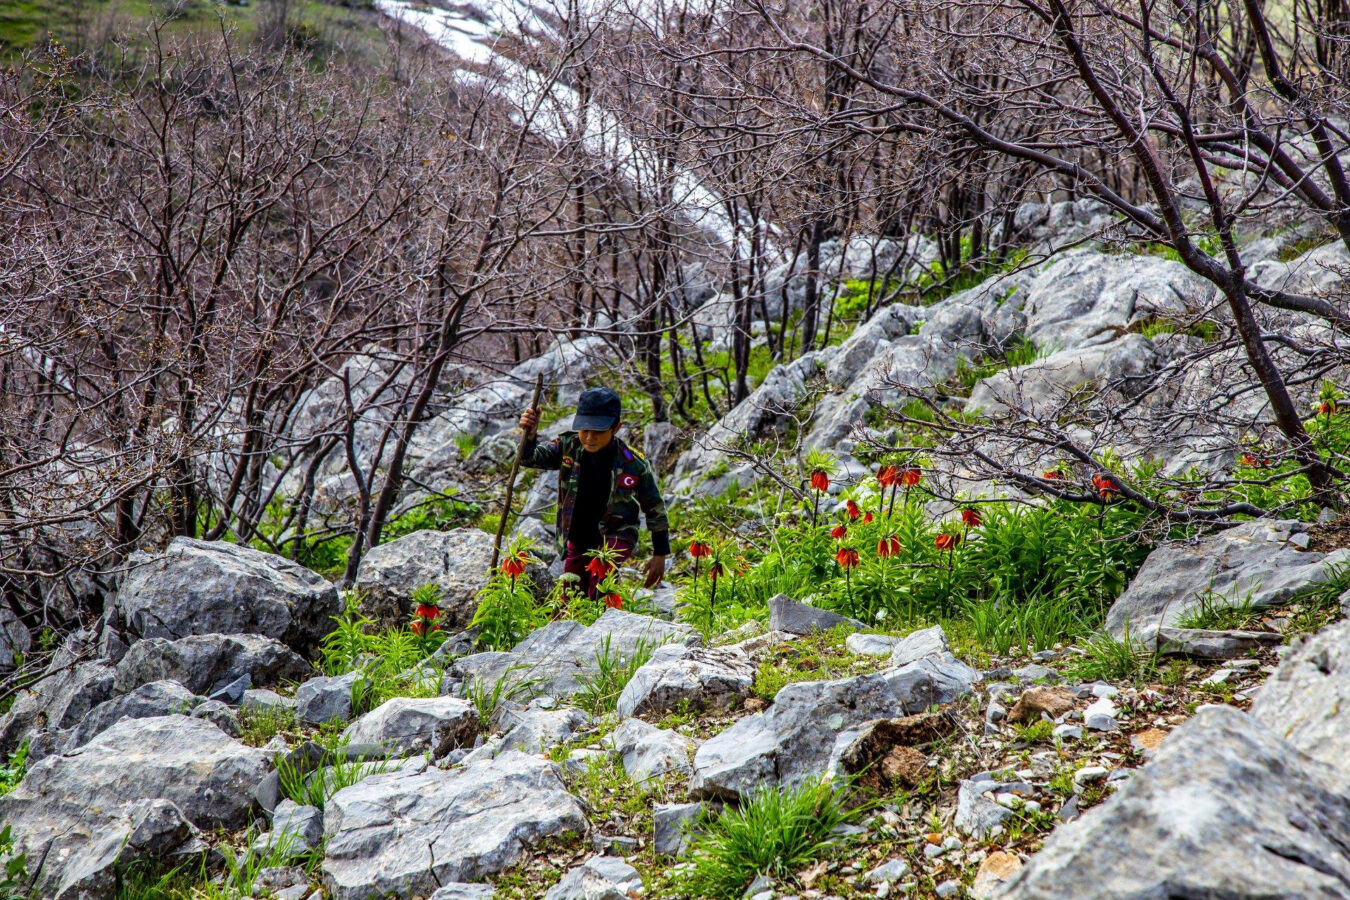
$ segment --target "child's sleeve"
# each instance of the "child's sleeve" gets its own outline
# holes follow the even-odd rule
[[[537,436],[530,436],[525,443],[525,450],[521,460],[522,465],[532,468],[548,470],[558,470],[561,466],[562,453],[560,436],[542,445],[537,444]]]
[[[638,492],[638,499],[646,521],[647,528],[651,533],[653,545],[653,555],[658,556],[670,556],[669,529],[666,507],[650,465],[644,465],[639,481]]]

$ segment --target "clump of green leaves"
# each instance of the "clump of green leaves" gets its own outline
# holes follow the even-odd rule
[[[738,808],[729,808],[707,823],[705,830],[693,841],[689,856],[690,868],[683,888],[689,896],[737,899],[756,876],[763,874],[786,880],[815,861],[837,852],[842,842],[833,832],[840,826],[855,823],[861,812],[847,808],[845,795],[826,782],[809,781],[798,786],[784,788],[770,787],[760,788]]]
[[[464,689],[465,699],[469,700],[475,708],[481,727],[486,731],[492,728],[496,712],[503,703],[509,701],[522,701],[533,696],[539,683],[538,679],[528,679],[514,678],[513,673],[526,667],[512,666],[489,685],[486,679],[474,678],[467,682]]]
[[[0,796],[7,794],[15,788],[26,774],[26,766],[29,749],[29,745],[26,740],[10,755],[4,767],[0,769]]]
[[[391,765],[383,759],[370,759],[363,756],[350,760],[342,747],[326,752],[318,768],[313,771],[304,771],[284,757],[278,759],[277,770],[281,794],[298,804],[312,806],[323,809],[330,798],[340,790],[373,775],[389,771]]]
[[[337,627],[325,639],[322,646],[322,666],[329,675],[337,675],[359,670],[366,676],[353,687],[353,711],[372,708],[395,696],[432,697],[439,695],[441,664],[433,655],[444,635],[424,630],[421,635],[406,627],[379,629],[376,622],[361,612],[361,595],[353,590],[347,593],[342,614],[334,618]]]
[[[479,644],[486,649],[500,651],[509,650],[537,628],[542,627],[548,620],[546,609],[536,599],[533,581],[525,564],[529,559],[529,543],[517,541],[507,547],[502,565],[492,573],[487,583],[478,595],[478,606],[471,624],[479,630]]]
[[[285,732],[292,731],[298,727],[298,716],[294,710],[284,706],[253,705],[240,708],[238,717],[241,733],[240,740],[248,746],[261,747],[277,735]]]
[[[1085,655],[1079,657],[1068,666],[1066,673],[1070,678],[1080,681],[1136,681],[1151,677],[1157,670],[1158,658],[1127,632],[1119,639],[1105,633],[1095,634],[1084,644]]]
[[[649,661],[657,645],[651,641],[640,638],[630,655],[612,648],[610,635],[606,635],[596,653],[596,671],[582,675],[580,679],[581,689],[574,697],[576,705],[594,715],[602,715],[615,709],[619,696],[636,671]]]
[[[26,854],[13,854],[14,842],[10,825],[5,825],[0,831],[0,869],[0,900],[23,900],[29,896]]]

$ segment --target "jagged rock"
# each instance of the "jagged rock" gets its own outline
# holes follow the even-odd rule
[[[86,883],[104,883],[114,863],[141,857],[164,858],[205,849],[196,830],[236,829],[245,825],[254,788],[269,769],[266,752],[241,745],[208,722],[176,715],[141,719],[122,719],[70,754],[52,755],[33,765],[21,783],[0,801],[0,820],[12,825],[17,849],[33,861],[45,860],[40,877],[45,896],[67,894],[74,900]]]
[[[673,461],[676,455],[681,436],[678,428],[669,422],[654,422],[647,425],[643,433],[643,453],[656,471],[665,471]]]
[[[654,850],[659,855],[674,857],[683,856],[688,850],[704,808],[702,803],[658,804],[653,805],[654,835]]]
[[[1251,707],[1251,716],[1299,750],[1350,775],[1350,621],[1344,621],[1326,628],[1308,639],[1284,659],[1273,676],[1262,686]]]
[[[227,542],[207,542],[175,537],[165,552],[156,554],[134,553],[129,561],[130,569],[118,591],[115,607],[132,632],[140,637],[174,639],[203,634],[257,634],[277,639],[301,654],[310,654],[332,629],[332,618],[340,611],[336,589],[321,576],[281,557]]]
[[[252,844],[255,854],[265,856],[271,851],[281,851],[293,858],[304,855],[320,844],[323,834],[322,811],[316,807],[299,805],[288,799],[282,799],[273,812],[271,831],[257,835]]]
[[[1024,691],[1009,713],[1008,718],[1011,722],[1020,724],[1037,722],[1044,715],[1053,720],[1058,718],[1073,709],[1077,697],[1074,693],[1064,688],[1042,687],[1034,687]]]
[[[1105,627],[1113,636],[1122,637],[1128,627],[1131,638],[1153,649],[1159,627],[1176,625],[1181,618],[1200,609],[1203,604],[1219,608],[1250,602],[1257,609],[1286,601],[1298,590],[1328,580],[1328,566],[1350,561],[1350,551],[1339,550],[1328,555],[1300,550],[1291,539],[1303,531],[1301,522],[1257,519],[1223,531],[1193,543],[1181,542],[1161,546],[1151,553],[1127,589],[1117,599],[1106,616]]]
[[[855,654],[879,657],[889,657],[903,638],[888,635],[861,633],[855,633],[847,636],[845,643],[846,649]]]
[[[444,885],[436,890],[427,900],[491,900],[496,895],[492,884],[483,884],[459,882]]]
[[[1010,882],[1001,897],[1016,900],[1073,897],[1109,897],[1115,900],[1150,900],[1159,896],[1247,898],[1343,896],[1350,881],[1350,857],[1344,846],[1350,827],[1350,783],[1344,774],[1306,756],[1239,711],[1229,706],[1207,706],[1173,732],[1152,761],[1119,787],[1115,795],[1071,825],[1053,831],[1044,846]]]
[[[372,895],[405,898],[430,894],[439,884],[483,878],[518,863],[528,848],[549,837],[586,831],[589,827],[579,802],[565,791],[553,764],[513,751],[506,751],[493,758],[451,771],[436,769],[375,775],[336,793],[326,804],[324,818],[326,840],[323,879],[333,900],[365,900]]]
[[[583,679],[596,675],[599,670],[597,658],[607,650],[614,659],[630,660],[641,647],[652,648],[669,643],[695,644],[701,639],[691,627],[610,608],[589,628],[574,620],[558,620],[534,631],[508,653],[480,653],[454,660],[453,673],[465,680],[477,680],[490,688],[500,679],[517,684],[529,681],[536,693],[558,698],[572,696],[584,687]]]
[[[280,641],[257,634],[202,634],[171,640],[156,638],[143,639],[134,644],[116,668],[115,691],[124,694],[152,681],[174,680],[196,694],[209,695],[246,676],[257,686],[276,684],[284,680],[298,681],[310,674],[310,665]]]
[[[1350,269],[1350,254],[1343,242],[1336,240],[1310,250],[1287,262],[1272,260],[1266,261],[1253,267],[1254,278],[1262,287],[1307,295],[1324,295],[1342,288],[1347,273]]]
[[[240,704],[241,710],[263,710],[280,709],[291,711],[296,709],[296,701],[292,698],[283,696],[270,689],[250,689],[245,691]]]
[[[891,653],[890,666],[896,668],[901,667],[929,656],[942,656],[950,654],[950,647],[944,631],[940,626],[931,626],[911,633],[896,644]]]
[[[82,746],[122,719],[141,719],[176,714],[187,715],[202,699],[175,681],[154,681],[140,686],[130,693],[107,700],[92,709],[68,735],[62,743],[63,750],[70,751]]]
[[[913,773],[915,765],[925,762],[921,753],[917,757],[893,752],[923,746],[951,734],[957,727],[957,719],[948,713],[942,712],[896,718],[872,720],[842,732],[834,740],[835,747],[827,774],[832,779],[857,775],[872,769],[884,776],[883,782],[898,777],[903,781],[912,780],[904,776]]]
[[[770,630],[799,635],[805,635],[842,626],[856,631],[865,627],[862,623],[828,610],[821,609],[795,601],[783,594],[779,594],[769,600],[770,622]]]
[[[314,725],[321,725],[330,722],[349,722],[352,716],[352,704],[353,692],[359,683],[363,684],[368,680],[361,671],[354,671],[338,676],[320,676],[307,680],[297,688],[295,695],[295,708],[302,721]]]
[[[890,885],[898,882],[909,873],[909,865],[904,860],[897,858],[877,866],[865,873],[862,877],[863,882],[867,884],[881,884]]]
[[[435,584],[441,591],[440,606],[446,628],[467,628],[477,605],[477,593],[488,581],[494,536],[475,528],[458,528],[447,532],[425,530],[414,532],[370,549],[363,558],[355,582],[355,588],[366,595],[367,613],[381,622],[400,624],[406,621],[411,612],[409,600],[414,590],[426,584]]]
[[[1089,730],[1109,732],[1118,730],[1117,709],[1109,697],[1102,697],[1085,709],[1083,713],[1083,723]]]
[[[1020,859],[1014,854],[999,850],[991,853],[982,861],[970,889],[970,896],[976,900],[988,900],[996,895],[1001,888],[1023,865]]]
[[[944,705],[970,693],[973,684],[981,679],[978,672],[949,654],[925,656],[900,668],[888,670],[881,674],[901,704],[903,713],[907,715],[921,712],[935,705]]]
[[[591,724],[591,717],[583,711],[572,707],[553,709],[531,707],[519,710],[509,710],[501,714],[497,724],[503,735],[501,746],[505,749],[513,749],[528,753],[542,753],[553,747],[573,739],[576,734]]]
[[[643,884],[639,873],[623,859],[611,856],[597,855],[570,870],[561,880],[546,892],[544,900],[625,900],[643,893]]]
[[[1013,816],[1012,810],[998,804],[987,795],[1005,791],[1008,786],[992,780],[967,780],[962,781],[958,789],[958,800],[954,823],[958,830],[979,840],[996,836],[1002,832],[1004,824]]]
[[[8,606],[0,607],[0,671],[12,669],[16,664],[19,655],[26,655],[31,648],[31,636],[28,630]]]
[[[1088,385],[1115,386],[1125,396],[1132,396],[1145,377],[1159,368],[1163,361],[1151,341],[1140,334],[1128,334],[1108,344],[1066,349],[1025,365],[1003,370],[979,381],[972,390],[966,405],[967,410],[993,416],[1011,411],[1051,419]]]
[[[343,733],[352,745],[365,744],[381,747],[391,754],[402,756],[428,751],[436,758],[442,757],[452,750],[471,743],[480,728],[477,713],[472,704],[465,700],[450,697],[418,698],[395,697],[354,721]]]
[[[113,667],[101,662],[84,662],[61,668],[16,695],[13,705],[0,720],[0,752],[13,752],[21,742],[49,729],[53,731],[68,729],[78,725],[91,709],[112,697],[115,673]]]
[[[696,648],[678,644],[661,647],[632,677],[618,698],[617,711],[620,718],[648,714],[657,714],[677,709],[682,703],[692,710],[729,707],[748,695],[757,669],[750,657],[738,648]]]
[[[672,772],[690,774],[693,770],[689,760],[696,744],[677,732],[658,728],[639,719],[628,718],[622,721],[618,727],[606,737],[606,744],[619,754],[626,773],[635,781],[644,781]]]
[[[1187,629],[1172,627],[1164,627],[1159,630],[1158,652],[1163,655],[1182,656],[1204,660],[1227,660],[1243,656],[1254,650],[1279,645],[1284,637],[1278,633],[1228,630]]]
[[[877,675],[865,675],[843,680],[793,683],[782,687],[769,710],[747,716],[702,745],[695,756],[691,793],[697,796],[734,798],[749,794],[762,785],[792,785],[822,774],[829,768],[838,735],[869,720],[903,716],[908,710],[885,679]]]
[[[223,732],[231,737],[239,738],[242,733],[239,719],[231,708],[219,700],[206,699],[194,707],[190,713],[191,717],[212,723]]]

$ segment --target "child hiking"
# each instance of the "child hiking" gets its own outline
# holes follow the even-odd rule
[[[665,507],[654,474],[644,457],[616,436],[621,424],[621,402],[618,394],[607,388],[592,388],[582,393],[571,430],[542,445],[537,444],[538,409],[527,409],[519,420],[525,439],[522,466],[559,471],[557,533],[566,573],[576,574],[587,597],[593,597],[602,578],[595,574],[604,567],[593,565],[590,553],[603,547],[612,552],[611,564],[619,565],[637,549],[640,510],[652,535],[653,555],[645,568],[645,587],[654,587],[662,580],[669,551],[669,533]]]

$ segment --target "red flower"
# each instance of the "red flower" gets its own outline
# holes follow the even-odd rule
[[[1059,480],[1063,477],[1058,470],[1049,470],[1042,473],[1042,478],[1046,480]]]
[[[899,469],[894,465],[886,465],[879,468],[876,476],[880,485],[884,488],[896,484],[899,479]]]
[[[724,568],[723,564],[719,562],[714,562],[709,569],[709,574],[714,580],[724,573]]]
[[[847,499],[846,504],[847,513],[850,520],[857,520],[862,515],[862,511],[855,502]]]
[[[874,519],[873,513],[869,511],[865,513],[862,520],[864,524],[870,524]]]
[[[837,525],[830,532],[832,538],[836,540],[842,540],[847,537],[848,530],[846,526],[842,525]]]
[[[525,572],[527,567],[528,557],[523,551],[505,559],[500,568],[504,573],[513,578],[519,577]]]
[[[440,631],[442,627],[438,624],[432,623],[420,619],[412,622],[410,628],[413,633],[420,637],[429,632],[432,633]]]
[[[1337,409],[1335,402],[1327,400],[1329,401],[1322,401],[1319,407],[1319,414],[1330,416],[1336,413]]]
[[[836,560],[840,567],[846,569],[850,569],[858,565],[860,561],[860,557],[858,551],[850,548],[840,548],[836,555]]]
[[[922,479],[922,470],[917,467],[909,467],[902,471],[900,475],[900,481],[901,485],[907,488],[912,487],[920,483]]]
[[[961,518],[964,525],[969,528],[978,528],[982,526],[983,522],[982,515],[978,509],[972,508],[962,509]]]
[[[900,554],[901,548],[901,541],[897,534],[880,539],[877,546],[877,553],[879,557],[886,558]]]
[[[428,621],[434,620],[440,616],[441,612],[438,606],[431,604],[419,604],[416,609],[414,614],[418,619]]]
[[[936,536],[935,541],[936,548],[941,551],[949,551],[954,550],[961,541],[961,535],[956,533],[949,533],[945,532]]]
[[[605,596],[605,603],[607,608],[618,609],[623,609],[623,600],[621,595],[616,593],[610,593]]]
[[[811,473],[810,478],[811,487],[818,492],[823,492],[828,491],[830,484],[830,480],[828,475],[824,470],[817,469]]]
[[[695,540],[689,544],[688,551],[689,555],[693,558],[697,559],[709,556],[712,552],[712,548],[709,544]]]
[[[586,571],[598,579],[605,579],[613,569],[604,559],[597,557],[590,560],[586,567]]]
[[[1120,494],[1121,490],[1119,484],[1114,477],[1108,474],[1098,474],[1093,476],[1092,481],[1093,486],[1101,499],[1105,501],[1110,501]]]
[[[638,482],[638,478],[632,474],[626,473],[619,477],[618,482],[620,487],[624,489],[631,489],[637,486]]]

